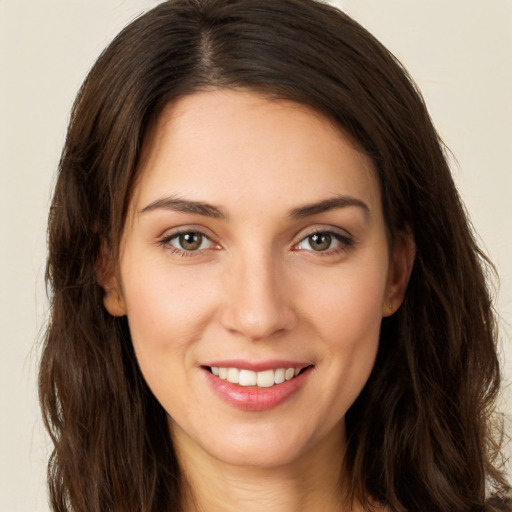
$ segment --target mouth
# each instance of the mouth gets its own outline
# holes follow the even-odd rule
[[[205,366],[205,369],[215,376],[230,383],[245,387],[270,388],[283,383],[294,379],[313,366],[311,365],[300,367],[285,367],[273,369],[269,369],[262,371],[256,371],[234,367]]]
[[[201,366],[204,375],[212,390],[227,404],[244,411],[261,412],[276,408],[298,394],[305,386],[314,368],[314,364],[305,364],[289,361],[279,361],[260,363],[224,361],[222,365],[220,361]]]

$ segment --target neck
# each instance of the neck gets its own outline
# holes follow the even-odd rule
[[[187,512],[233,512],[237,511],[254,512],[263,510],[285,512],[336,512],[344,510],[353,510],[344,498],[347,494],[346,474],[343,470],[343,457],[345,446],[344,430],[340,428],[320,444],[298,456],[293,462],[276,467],[233,466],[211,456],[192,443],[187,443],[180,439],[178,457],[186,485],[183,500],[183,510]]]

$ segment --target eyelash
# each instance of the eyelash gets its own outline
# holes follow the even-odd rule
[[[159,245],[164,247],[168,251],[181,257],[191,257],[195,256],[202,251],[210,249],[210,246],[206,249],[201,249],[191,250],[181,249],[177,247],[173,246],[171,242],[176,239],[183,235],[197,235],[201,237],[201,245],[206,241],[210,242],[215,247],[215,242],[208,236],[204,233],[198,230],[190,229],[185,229],[173,233],[165,237],[158,241]]]
[[[345,252],[351,248],[355,242],[353,238],[334,231],[318,229],[311,232],[302,237],[300,241],[293,246],[293,250],[302,250],[313,253],[318,256],[331,256]],[[159,240],[158,244],[173,254],[183,257],[193,257],[205,250],[211,249],[212,247],[200,249],[201,245],[207,240],[213,247],[217,244],[207,235],[199,230],[185,229],[173,233]],[[302,249],[299,246],[315,235],[320,236],[327,236],[331,237],[331,241],[334,240],[338,242],[338,246],[326,250]],[[201,242],[198,249],[192,250],[181,249],[172,245],[172,241],[178,239],[183,235],[197,235],[201,237]]]
[[[298,244],[295,244],[294,248],[298,248],[295,250],[305,250],[321,257],[331,256],[343,253],[349,250],[354,245],[355,241],[351,236],[342,234],[335,231],[323,229],[317,229],[305,235]],[[313,249],[308,250],[299,248],[297,247],[315,235],[327,236],[331,237],[331,243],[333,239],[338,242],[337,246],[333,248],[325,250],[316,251]]]

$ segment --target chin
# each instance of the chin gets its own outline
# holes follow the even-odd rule
[[[260,423],[256,421],[251,424],[240,424],[222,428],[215,436],[213,431],[215,427],[199,436],[196,443],[202,450],[218,461],[232,466],[265,469],[280,468],[298,463],[304,455],[318,449],[322,446],[329,445],[329,450],[333,448],[332,442],[337,443],[343,438],[343,427],[335,428],[332,433],[319,431],[298,422],[291,425],[285,421],[277,423]]]
[[[283,467],[298,461],[306,450],[304,446],[299,442],[290,441],[283,443],[278,440],[269,443],[267,439],[259,440],[242,439],[237,442],[228,442],[225,446],[214,449],[212,454],[216,459],[232,466],[270,469]]]

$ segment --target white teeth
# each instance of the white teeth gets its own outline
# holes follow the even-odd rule
[[[274,384],[274,370],[265,370],[267,371],[258,372],[257,375],[257,386],[260,387],[272,387]]]
[[[257,383],[257,373],[253,371],[242,369],[239,374],[239,385],[246,386],[255,386]]]
[[[301,368],[281,368],[274,370],[271,369],[259,372],[231,367],[230,368],[216,367],[211,367],[212,373],[220,378],[229,382],[243,386],[256,386],[266,388],[271,387],[276,384],[280,384],[293,378],[300,373]]]
[[[237,368],[229,368],[228,367],[227,372],[226,380],[229,382],[237,384],[239,381],[239,376],[240,370]]]
[[[285,381],[285,370],[283,367],[282,369],[278,369],[275,371],[275,375],[274,380],[275,384],[279,384]]]
[[[285,372],[285,380],[291,380],[295,375],[295,369],[293,368],[287,368]]]

